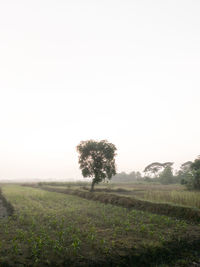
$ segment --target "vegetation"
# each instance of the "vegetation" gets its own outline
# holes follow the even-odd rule
[[[194,162],[190,161],[184,162],[180,167],[179,171],[174,171],[172,167],[174,162],[163,162],[165,163],[154,162],[145,167],[144,172],[144,176],[138,171],[133,171],[128,174],[125,172],[115,174],[112,178],[112,182],[117,183],[125,183],[142,182],[146,182],[166,184],[181,184],[185,185],[188,189],[192,189],[199,190],[200,188],[200,178],[199,163],[200,159],[198,157]],[[99,182],[93,184],[92,188],[93,190],[94,184],[99,184],[100,180],[106,180],[104,179],[92,179],[95,180],[99,180]],[[84,173],[83,168],[81,173]],[[91,175],[91,177],[95,175]]]
[[[115,160],[116,152],[116,147],[112,143],[108,143],[108,141],[104,140],[103,140],[99,142],[93,140],[89,140],[87,141],[83,141],[77,146],[77,150],[79,154],[79,160],[80,168],[82,171],[82,175],[85,177],[91,177],[93,178],[91,186],[91,191],[93,191],[94,187],[94,185],[99,183],[107,178],[107,179],[111,179],[112,176],[116,174]]]
[[[191,165],[191,168],[193,176],[192,185],[194,189],[200,190],[200,157],[194,161]]]
[[[139,210],[147,211],[158,214],[167,215],[174,217],[178,219],[183,219],[198,223],[200,223],[200,211],[189,207],[171,205],[166,203],[160,204],[162,203],[155,203],[134,198],[132,198],[124,196],[120,196],[115,194],[111,194],[111,192],[117,192],[117,190],[115,191],[114,190],[110,191],[110,194],[105,193],[106,190],[101,190],[100,192],[102,193],[85,192],[85,191],[69,189],[65,189],[58,187],[55,188],[51,186],[52,187],[42,187],[42,189],[52,192],[57,192],[67,194],[76,195],[86,199],[98,201],[104,203],[115,204],[113,205],[121,206],[127,208],[133,208]],[[125,191],[124,194],[125,195],[128,191]]]
[[[139,181],[142,177],[140,172],[136,171],[138,172],[133,171],[132,172],[128,174],[124,172],[119,173],[113,176],[112,181],[113,182],[120,182],[124,183],[129,182]]]
[[[160,173],[159,179],[162,184],[172,184],[173,182],[173,178],[174,178],[171,166],[166,166],[161,174]]]
[[[160,171],[164,171],[165,169],[166,168],[171,167],[173,164],[173,162],[166,162],[164,163],[154,162],[145,167],[144,172],[147,176],[149,174],[150,177],[152,174],[155,179]]]
[[[194,190],[187,190],[184,185],[176,184],[166,184],[168,185],[157,183],[139,182],[129,183],[131,182],[125,183],[120,182],[118,183],[115,182],[107,184],[98,184],[95,188],[94,192],[99,192],[110,193],[114,194],[121,195],[133,198],[142,199],[159,203],[171,203],[177,205],[193,207],[200,209],[200,195],[198,191]],[[50,187],[57,188],[65,190],[65,189],[80,190],[85,190],[89,191],[89,183],[84,184],[75,182],[75,183],[61,183],[56,182],[55,184],[51,182],[39,183],[40,186],[45,187]]]
[[[133,266],[194,266],[199,263],[200,237],[200,196],[198,191],[200,187],[200,157],[193,162],[189,161],[182,164],[180,170],[174,174],[172,167],[172,162],[159,163],[155,162],[145,168],[146,177],[142,177],[139,172],[124,173],[116,174],[115,161],[116,149],[114,145],[103,140],[99,142],[91,140],[82,142],[77,146],[80,168],[84,177],[93,177],[91,189],[88,182],[54,182],[23,185],[2,185],[2,194],[0,190],[0,266]],[[110,180],[114,174],[114,183],[99,184],[100,182]],[[181,181],[182,185],[174,184]],[[122,181],[127,183],[116,183]]]
[[[178,191],[172,190],[174,191],[153,191],[147,190],[147,192],[146,190],[141,198],[143,199],[152,201],[160,203],[173,203],[179,205],[189,206],[199,208],[200,210],[200,195],[198,192]]]
[[[200,237],[199,227],[181,220],[173,219],[167,216],[162,216],[142,211],[138,211],[101,203],[69,195],[52,192],[48,192],[41,189],[18,186],[3,186],[3,194],[13,206],[15,211],[13,216],[0,220],[0,229],[1,241],[0,260],[2,266],[41,266],[45,265],[54,266],[145,266],[174,266],[175,261],[177,266],[184,266],[182,263],[189,267],[188,262],[196,260],[196,253],[199,249],[199,245],[198,241]]]
[[[74,182],[39,182],[38,185],[41,186],[45,185],[56,186],[60,187],[63,186],[69,188],[74,187],[72,188],[76,187],[78,188],[82,186],[88,186],[90,183],[86,181],[76,181]],[[30,185],[32,184],[27,184]],[[35,185],[34,183],[33,185]]]
[[[199,157],[193,162],[189,161],[183,164],[182,163],[181,169],[178,175],[182,176],[181,177],[181,183],[185,185],[188,189],[193,190],[200,190],[200,157]]]
[[[167,184],[180,183],[184,185],[189,189],[200,190],[200,157],[198,157],[194,162],[190,161],[188,161],[182,164],[179,171],[174,175],[173,172],[172,167],[173,163],[172,162],[168,162],[164,163],[154,162],[148,165],[144,170],[145,175],[144,180],[150,182],[159,182],[163,184]]]

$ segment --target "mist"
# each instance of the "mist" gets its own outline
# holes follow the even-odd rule
[[[24,0],[0,0],[0,237],[0,266],[69,266],[84,267],[108,266],[161,266],[200,266],[200,125],[199,121],[200,109],[200,1],[177,0],[157,1],[103,0],[99,1],[89,0],[41,0],[30,1]]]
[[[170,1],[166,4],[158,1],[148,2],[132,2],[108,1],[99,3],[87,2],[60,1],[56,4],[52,1],[28,3],[27,1],[10,2],[2,1],[0,11],[0,67],[1,71],[0,84],[0,137],[0,158],[1,162],[0,179],[68,179],[79,180],[82,176],[79,168],[76,147],[80,141],[89,139],[100,140],[106,139],[116,145],[118,155],[116,159],[118,172],[142,171],[147,164],[156,161],[173,161],[177,166],[190,159],[194,160],[199,153],[199,144],[200,126],[198,122],[200,110],[199,106],[200,92],[199,70],[200,66],[199,3],[195,1],[190,5],[185,1]]]

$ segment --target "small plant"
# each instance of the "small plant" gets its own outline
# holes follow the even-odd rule
[[[79,250],[80,250],[81,240],[76,236],[74,236],[73,241],[71,245],[73,249],[74,254],[77,255]]]

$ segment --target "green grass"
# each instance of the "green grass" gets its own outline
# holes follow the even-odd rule
[[[103,191],[110,190],[110,193],[115,193],[126,196],[134,197],[138,198],[159,203],[170,203],[197,208],[200,209],[200,192],[189,191],[185,189],[185,187],[181,185],[173,184],[169,185],[153,184],[145,183],[147,184],[125,183],[113,183],[107,184],[103,183],[95,186],[96,190],[101,190]],[[90,188],[88,183],[83,184],[79,183],[56,183],[56,185],[53,183],[45,183],[41,184],[55,187],[60,188],[64,188],[79,189],[84,186]],[[116,192],[119,188],[122,192]],[[124,192],[122,191],[124,188]]]
[[[0,220],[0,263],[4,264],[28,266],[40,266],[45,264],[52,266],[61,266],[69,264],[72,266],[85,266],[99,264],[104,265],[110,261],[115,263],[115,266],[126,266],[124,260],[132,255],[133,259],[138,261],[147,260],[145,267],[148,266],[148,258],[141,258],[140,255],[147,255],[149,250],[156,254],[156,249],[164,249],[165,244],[178,242],[186,238],[199,237],[199,227],[187,223],[183,221],[170,218],[166,216],[162,216],[140,211],[132,210],[111,205],[107,205],[74,196],[14,185],[16,186],[3,186],[3,194],[13,206],[15,211],[13,216]],[[137,266],[143,266],[139,262]]]

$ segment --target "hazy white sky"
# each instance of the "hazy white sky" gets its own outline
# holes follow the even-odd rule
[[[90,1],[76,0],[37,0],[33,1],[21,0],[0,0],[0,178],[81,178],[75,146],[82,140],[93,139],[106,139],[116,145],[118,149],[117,163],[118,171],[143,170],[146,165],[154,161],[173,161],[179,164],[185,161],[194,159],[200,152],[200,4],[199,0],[187,1],[179,0],[157,1],[139,0],[135,1],[121,0]]]

